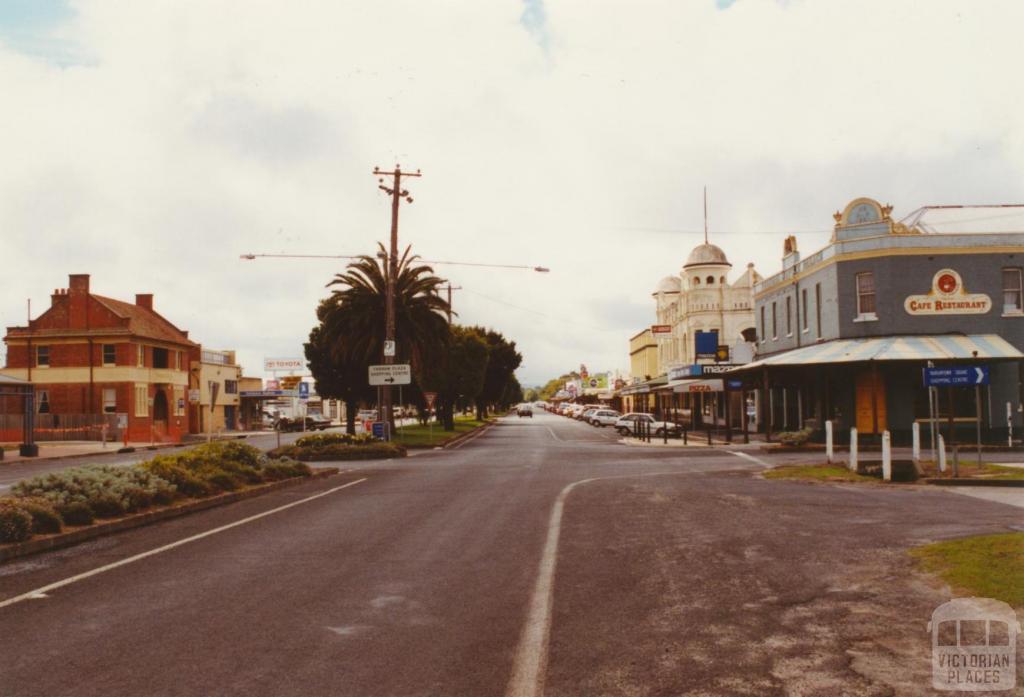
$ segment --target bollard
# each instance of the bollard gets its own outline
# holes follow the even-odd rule
[[[946,472],[946,454],[944,438],[941,434],[938,437],[938,466],[940,474]]]
[[[849,469],[856,473],[858,470],[858,451],[857,430],[854,426],[850,431],[849,462]]]
[[[884,481],[892,481],[891,445],[891,439],[890,432],[886,430],[882,435],[882,476]]]
[[[688,445],[688,433],[684,425],[682,433],[683,443],[684,445]]]
[[[707,431],[707,442],[708,446],[712,446],[712,439],[711,428],[712,427],[708,426]]]
[[[920,458],[920,424],[915,421],[912,425],[912,459],[915,465],[919,464]]]
[[[663,444],[667,445],[668,439],[668,425],[666,421],[665,426],[662,427],[663,435]]]
[[[826,420],[825,423],[826,449],[827,464],[833,464],[834,460],[833,439],[833,426],[831,420]]]
[[[953,459],[952,466],[953,477],[955,478],[959,477],[959,446],[955,444],[952,447]]]

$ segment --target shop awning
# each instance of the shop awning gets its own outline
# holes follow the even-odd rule
[[[644,382],[626,386],[617,393],[624,396],[636,394],[645,394],[657,389],[665,386],[668,381],[667,374]]]
[[[1003,360],[1024,359],[1023,353],[998,335],[992,334],[970,335],[895,336],[858,339],[836,340],[792,350],[755,361],[729,372],[735,373],[765,366],[798,366],[876,361],[980,360]]]

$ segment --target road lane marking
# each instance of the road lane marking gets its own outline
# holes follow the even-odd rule
[[[736,451],[726,451],[735,456],[743,458],[753,462],[765,468],[769,468],[773,467],[773,465],[753,456],[742,452]]]
[[[559,494],[552,509],[545,543],[532,596],[528,608],[527,618],[515,656],[511,679],[505,693],[506,697],[542,697],[544,689],[553,600],[554,580],[561,523],[566,498],[575,487],[595,481],[687,474],[692,474],[687,471],[668,471],[588,478],[568,484]]]
[[[553,584],[561,522],[565,499],[571,490],[577,486],[595,480],[591,478],[569,484],[559,494],[554,505],[549,522],[548,531],[533,594],[531,598],[527,618],[516,654],[511,680],[506,691],[506,697],[534,697],[542,695],[545,676],[553,599]]]
[[[291,503],[218,527],[100,567],[41,587],[0,602],[0,609],[31,599],[39,599],[52,591],[91,577],[141,560],[207,537],[311,501],[365,481],[369,478],[362,478]]]
[[[545,426],[554,439],[561,442],[562,440],[554,431],[550,426]]]

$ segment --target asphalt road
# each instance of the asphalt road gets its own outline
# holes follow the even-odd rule
[[[610,432],[541,413],[532,419],[508,419],[466,446],[383,463],[362,463],[335,477],[63,550],[0,565],[0,695],[330,695],[376,697],[524,695],[930,695],[927,620],[949,592],[911,570],[904,549],[929,540],[1008,529],[1022,523],[1020,509],[921,487],[840,486],[767,481],[756,476],[763,464],[725,450],[629,448]]]

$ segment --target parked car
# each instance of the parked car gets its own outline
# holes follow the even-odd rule
[[[641,421],[648,423],[652,435],[660,437],[667,433],[669,436],[678,437],[682,431],[682,427],[676,423],[655,420],[654,415],[643,413],[627,413],[619,418],[614,425],[615,429],[622,435],[630,435],[634,433],[636,422]]]
[[[584,421],[588,423],[590,422],[590,418],[595,412],[599,410],[599,407],[590,407],[583,410],[576,418],[579,420]]]
[[[332,420],[321,413],[316,412],[306,415],[306,426],[307,430],[325,430],[332,426]]]
[[[596,426],[602,427],[615,424],[622,415],[617,411],[608,409],[599,409],[592,414],[589,421]]]
[[[533,417],[533,412],[532,407],[526,404],[520,404],[517,409],[517,415],[520,417]]]

